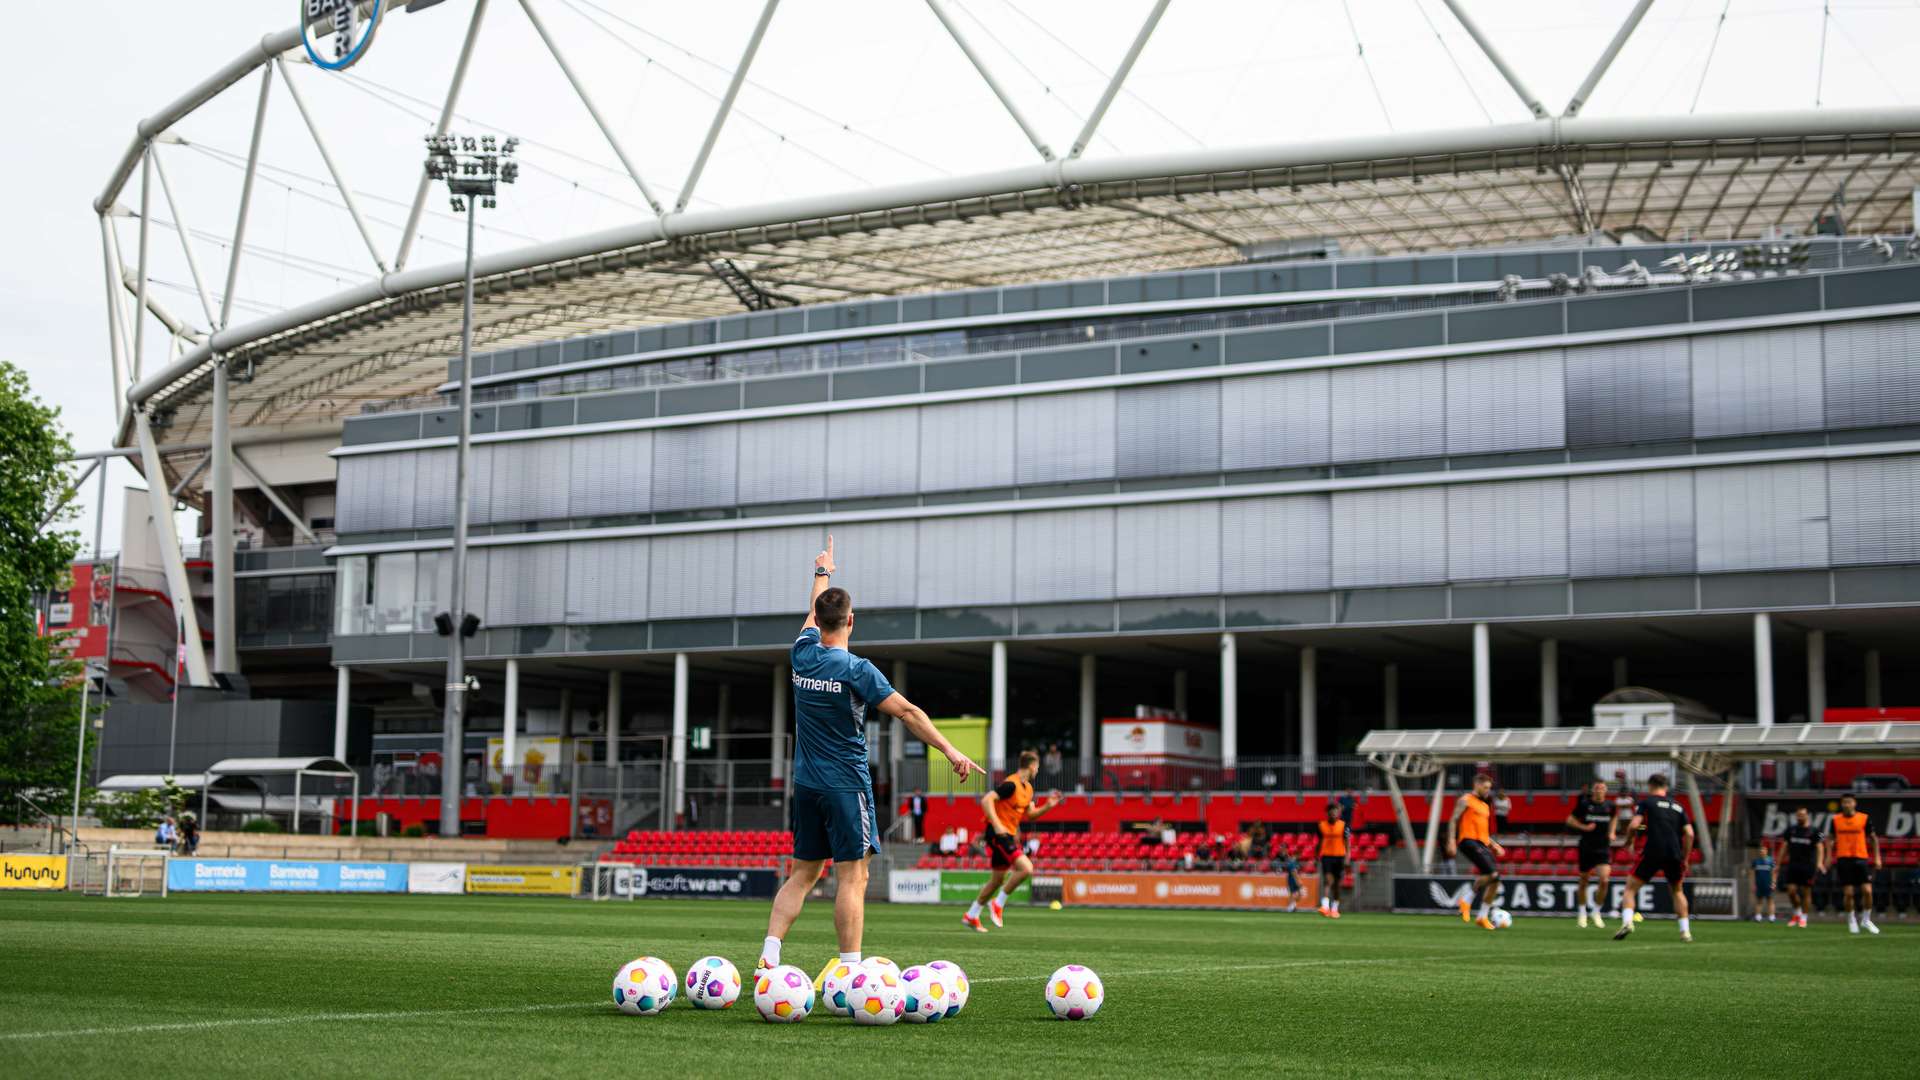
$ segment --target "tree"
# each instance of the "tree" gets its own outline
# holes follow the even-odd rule
[[[25,795],[55,811],[71,799],[83,666],[68,656],[55,638],[41,636],[38,619],[38,597],[66,583],[79,546],[77,531],[60,528],[73,514],[62,507],[73,486],[67,463],[72,448],[58,423],[59,413],[32,396],[24,371],[0,361],[0,821],[19,815],[18,796]]]

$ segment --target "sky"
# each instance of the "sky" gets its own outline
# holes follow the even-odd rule
[[[76,450],[105,448],[115,433],[99,223],[91,206],[143,119],[298,14],[299,0],[197,0],[192,5],[66,0],[9,12],[14,49],[0,72],[0,99],[9,102],[7,167],[0,169],[0,358],[25,367],[36,393],[58,408]],[[1086,153],[1090,157],[1524,122],[1526,108],[1438,0],[1174,0]],[[783,0],[690,205],[707,209],[1030,164],[1037,155],[922,0]],[[422,153],[475,3],[447,0],[424,12],[390,12],[361,64],[338,74],[293,61],[285,69],[367,221],[372,253],[346,212],[293,97],[276,75],[229,323],[233,325],[364,282],[395,260]],[[1920,38],[1920,0],[1662,0],[1654,6],[1584,111],[1587,116],[1911,105],[1920,102],[1920,72],[1909,47]],[[528,0],[655,197],[672,206],[763,3],[758,0]],[[648,218],[652,213],[517,0],[490,0],[455,130],[521,137],[522,180],[482,222],[480,250],[500,250]],[[174,199],[152,191],[149,260],[153,300],[197,327],[216,324],[225,296],[241,178],[261,82],[255,73],[176,125],[158,152]],[[963,33],[1057,153],[1070,147],[1153,0],[942,0]],[[1529,88],[1558,113],[1632,6],[1631,0],[1461,0]],[[408,265],[431,266],[458,259],[462,221],[431,198]],[[115,231],[127,265],[137,258],[139,172],[121,193]],[[118,545],[118,488],[142,483],[126,463],[110,468],[106,550]],[[166,362],[172,342],[149,320],[142,361],[148,371]],[[175,224],[184,221],[214,317],[209,319]],[[95,513],[90,479],[72,523],[90,543]]]

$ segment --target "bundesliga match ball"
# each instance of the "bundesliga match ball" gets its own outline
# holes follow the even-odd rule
[[[897,977],[902,973],[900,967],[889,959],[883,956],[868,957],[862,961],[863,965],[881,968],[889,970]]]
[[[775,1023],[795,1023],[805,1019],[814,1007],[815,997],[812,983],[799,968],[790,965],[782,965],[758,973],[754,997],[755,1008],[764,1020]]]
[[[737,969],[730,961],[718,956],[707,956],[695,962],[686,973],[685,986],[689,1000],[698,1008],[715,1010],[728,1008],[736,1002],[740,994],[742,985]]]
[[[919,966],[922,971],[933,973],[944,981],[947,991],[947,1007],[944,1017],[949,1018],[957,1016],[965,1006],[970,994],[970,986],[965,972],[956,964],[942,960],[936,960]]]
[[[1512,916],[1504,909],[1496,909],[1492,915],[1491,920],[1497,929],[1508,929],[1512,924]]]
[[[883,1026],[895,1023],[904,1013],[905,996],[900,975],[889,961],[883,966],[868,962],[863,964],[850,981],[847,998],[853,1020],[857,1024],[872,1026]]]
[[[814,982],[820,1006],[830,1015],[844,1017],[852,1015],[848,996],[851,982],[861,969],[859,964],[836,959],[829,962]]]
[[[1103,985],[1098,976],[1090,969],[1080,965],[1067,965],[1057,970],[1049,980],[1045,989],[1045,1001],[1056,1018],[1075,1021],[1090,1018],[1100,1009],[1105,997]]]
[[[675,972],[665,961],[649,956],[643,956],[622,967],[613,980],[613,1000],[620,1011],[636,1016],[653,1016],[664,1010],[676,996],[678,983]]]
[[[910,1023],[932,1023],[946,1018],[955,1004],[956,992],[953,973],[958,970],[943,964],[944,970],[935,970],[931,964],[911,967],[902,971],[901,980],[905,997],[902,1018]]]

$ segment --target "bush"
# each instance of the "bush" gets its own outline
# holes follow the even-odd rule
[[[249,820],[243,824],[240,831],[247,833],[266,834],[278,834],[286,832],[284,828],[278,821],[262,817]]]
[[[422,838],[426,836],[427,832],[423,823],[415,823],[406,827],[401,834],[403,837],[414,838]]]

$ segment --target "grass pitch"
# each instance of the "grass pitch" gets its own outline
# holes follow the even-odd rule
[[[609,982],[622,963],[649,952],[677,967],[715,951],[749,972],[764,930],[765,904],[724,901],[571,902],[562,899],[202,895],[113,901],[63,894],[0,894],[0,1076],[428,1076],[757,1075],[1092,1076],[1310,1073],[1326,1076],[1708,1076],[1913,1076],[1912,1036],[1920,1019],[1920,927],[1890,924],[1878,938],[1852,937],[1831,921],[1806,929],[1698,921],[1694,945],[1679,944],[1672,922],[1651,920],[1627,943],[1563,919],[1520,919],[1512,930],[1491,934],[1439,916],[1350,915],[1336,922],[1309,915],[1012,909],[1006,929],[984,936],[960,928],[957,908],[875,905],[868,909],[868,950],[906,964],[944,957],[962,964],[974,984],[967,1011],[945,1024],[868,1029],[818,1013],[798,1026],[762,1024],[747,998],[723,1013],[698,1012],[682,1000],[654,1019],[617,1014]],[[1091,1022],[1055,1022],[1042,1005],[1041,982],[1066,962],[1089,964],[1106,980],[1109,1002]],[[785,959],[814,972],[834,951],[828,909],[814,904],[788,940]]]

